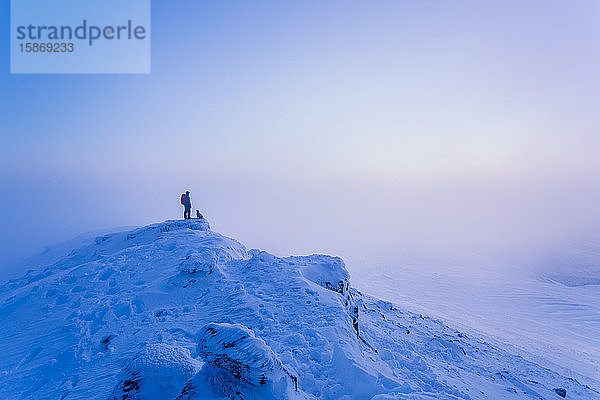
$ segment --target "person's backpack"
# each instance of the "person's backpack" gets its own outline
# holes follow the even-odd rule
[[[181,203],[182,205],[186,205],[187,203],[187,197],[185,193],[181,195]]]

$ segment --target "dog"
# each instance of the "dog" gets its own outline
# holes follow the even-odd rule
[[[203,219],[203,215],[198,211],[200,210],[196,210],[196,217],[199,219]]]

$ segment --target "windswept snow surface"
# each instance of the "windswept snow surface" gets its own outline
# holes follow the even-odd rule
[[[321,255],[281,258],[256,250],[247,251],[239,242],[211,231],[206,220],[168,221],[130,231],[101,236],[47,266],[27,273],[24,277],[6,282],[0,289],[0,399],[10,399],[476,399],[559,399],[563,389],[568,399],[600,399],[598,390],[507,351],[466,330],[458,331],[429,316],[417,314],[363,294],[350,287],[348,274],[340,258]]]
[[[404,305],[412,310],[436,316],[457,326],[467,326],[499,341],[515,347],[518,353],[525,354],[542,365],[573,377],[594,387],[600,387],[600,286],[587,283],[599,277],[598,273],[584,274],[570,268],[564,268],[559,272],[546,270],[543,275],[532,271],[520,270],[507,271],[504,267],[492,268],[477,272],[470,269],[448,267],[440,268],[435,264],[429,265],[425,262],[416,262],[389,269],[377,268],[370,272],[354,274],[353,281],[359,289],[390,301]],[[576,285],[572,282],[583,282],[587,284]]]

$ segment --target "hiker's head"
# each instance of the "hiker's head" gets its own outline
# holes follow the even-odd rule
[[[188,195],[191,193],[188,191],[185,192],[187,196]]]

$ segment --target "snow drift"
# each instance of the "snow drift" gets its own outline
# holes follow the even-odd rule
[[[8,281],[0,289],[0,399],[368,399],[552,399],[562,395],[574,399],[600,399],[597,388],[589,387],[490,344],[473,333],[458,331],[425,315],[415,314],[352,289],[347,271],[340,258],[322,255],[280,258],[258,250],[247,251],[239,242],[211,231],[206,220],[167,221],[138,229],[97,237],[41,269],[33,269],[20,279]]]

